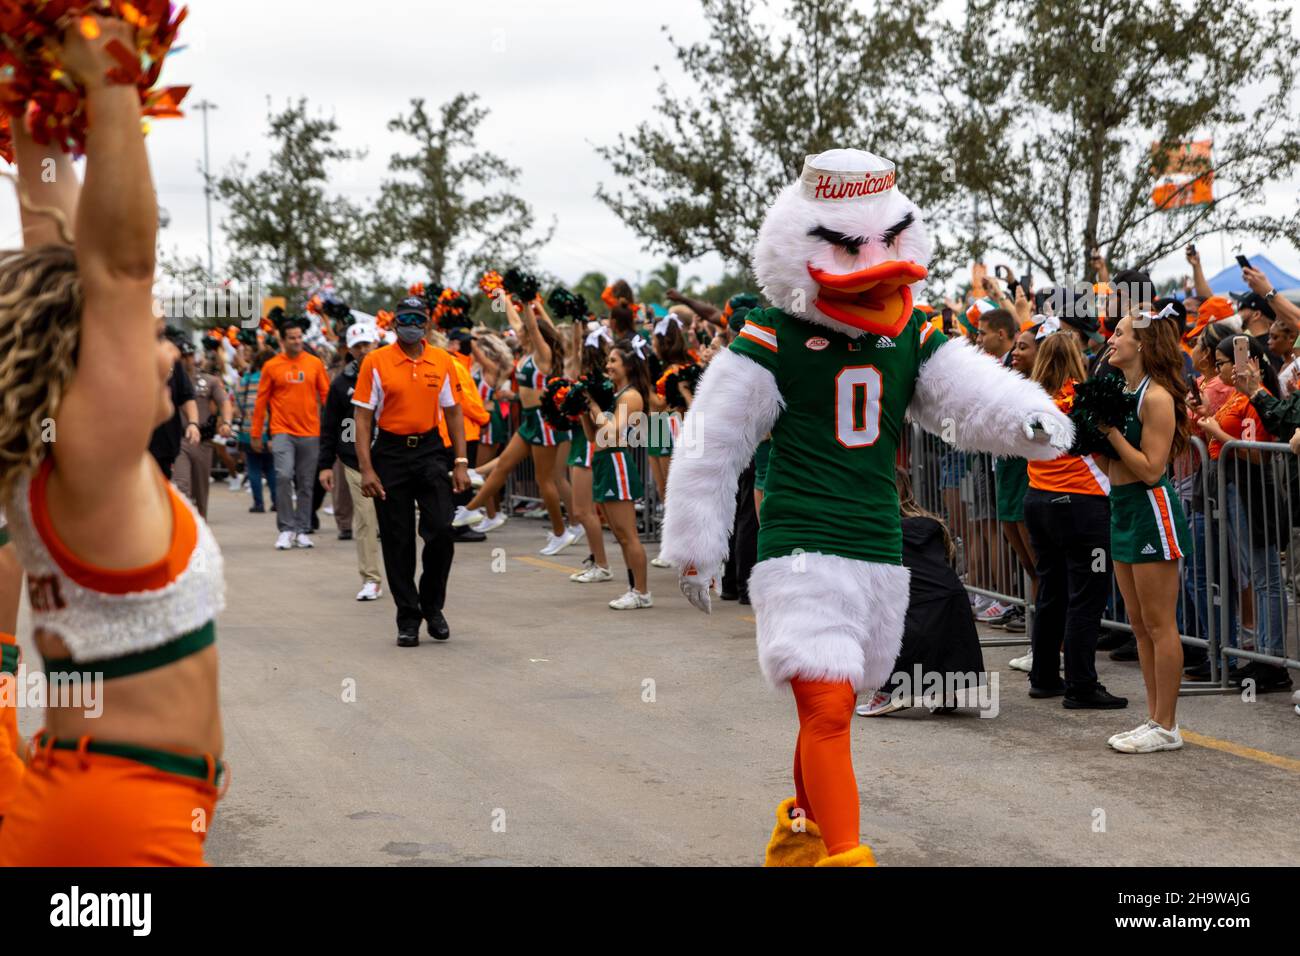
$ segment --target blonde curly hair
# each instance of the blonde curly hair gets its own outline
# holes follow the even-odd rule
[[[0,502],[8,501],[18,480],[35,469],[47,452],[46,427],[55,417],[76,369],[83,297],[73,249],[64,245],[47,245],[29,249],[0,251]]]

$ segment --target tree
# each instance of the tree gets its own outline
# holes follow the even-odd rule
[[[222,225],[232,249],[230,272],[246,281],[270,279],[271,293],[299,301],[326,276],[341,287],[374,257],[373,243],[365,226],[367,219],[359,207],[344,198],[327,194],[332,165],[358,158],[360,154],[335,144],[339,128],[333,119],[311,116],[305,97],[268,117],[269,132],[274,148],[266,169],[250,173],[247,159],[235,161],[213,184],[217,198],[228,205],[229,216]]]
[[[589,309],[594,313],[599,313],[603,307],[601,297],[604,289],[610,284],[605,274],[595,271],[586,273],[570,288],[571,292],[584,296]]]
[[[949,121],[946,140],[954,145],[954,180],[976,202],[980,220],[967,235],[967,249],[978,260],[986,247],[998,249],[1060,280],[1094,277],[1088,262],[1090,248],[1100,248],[1113,267],[1145,267],[1197,237],[1218,232],[1245,232],[1263,240],[1285,236],[1300,245],[1300,213],[1258,208],[1266,183],[1289,178],[1300,163],[1300,121],[1293,106],[1300,55],[1287,8],[1271,0],[1072,0],[967,0],[967,19],[949,80],[940,86]],[[1215,199],[1212,204],[1161,208],[1152,201],[1152,190],[1171,169],[1169,148],[1213,137],[1213,161],[1194,172],[1213,176]]]
[[[694,285],[700,281],[699,276],[692,276],[684,280],[681,277],[681,269],[669,261],[651,271],[647,281],[643,283],[638,291],[638,296],[641,301],[653,303],[661,303],[665,301],[665,295],[668,290],[675,289],[686,294],[694,295]]]
[[[382,183],[378,219],[391,244],[387,251],[410,267],[415,267],[427,281],[446,282],[463,288],[485,269],[530,264],[535,251],[550,240],[554,226],[541,236],[530,235],[535,222],[531,206],[506,188],[517,181],[520,171],[492,152],[474,151],[477,129],[489,113],[476,105],[477,95],[459,94],[439,108],[436,118],[427,113],[423,99],[411,99],[411,111],[390,121],[387,128],[414,139],[416,148],[413,153],[392,155],[388,168],[399,177]]]
[[[599,186],[596,195],[653,248],[685,261],[715,251],[734,266],[745,266],[765,210],[779,190],[801,173],[805,156],[833,147],[854,146],[868,149],[897,163],[902,190],[931,213],[952,188],[943,176],[942,153],[931,137],[936,124],[911,81],[930,72],[932,51],[925,25],[936,5],[935,0],[905,0],[877,4],[868,12],[831,0],[786,0],[781,31],[764,26],[758,0],[701,0],[710,33],[706,42],[682,46],[672,40],[683,79],[697,87],[694,97],[678,93],[679,83],[659,85],[658,122],[646,122],[599,150],[622,182],[621,190]]]

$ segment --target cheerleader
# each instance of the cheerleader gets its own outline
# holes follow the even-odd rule
[[[65,34],[61,65],[84,92],[90,117],[84,190],[65,153],[38,146],[14,123],[26,249],[0,254],[0,383],[8,413],[0,423],[0,496],[27,578],[34,642],[54,687],[95,683],[103,712],[93,717],[82,700],[50,699],[44,728],[30,741],[27,771],[0,830],[0,866],[203,865],[202,850],[224,777],[214,620],[225,604],[221,554],[206,524],[163,475],[148,451],[150,433],[173,414],[166,381],[177,356],[152,308],[158,210],[141,128],[138,90],[108,79],[120,66],[110,46],[136,47],[132,28],[118,19],[81,18]],[[42,423],[53,420],[59,441],[43,441]]]
[[[615,405],[611,412],[602,411],[592,396],[588,395],[589,410],[583,418],[583,427],[588,441],[596,447],[592,457],[593,499],[601,504],[611,529],[620,545],[625,563],[632,577],[631,587],[622,597],[608,602],[611,608],[617,610],[648,608],[653,604],[647,583],[647,556],[637,534],[635,503],[643,494],[641,478],[632,455],[628,453],[630,424],[633,415],[641,416],[647,406],[651,383],[639,339],[617,342],[609,351],[604,372],[615,386]]]
[[[1183,656],[1177,621],[1181,561],[1191,545],[1190,529],[1167,473],[1170,461],[1187,449],[1188,423],[1183,397],[1185,390],[1181,324],[1166,310],[1158,316],[1123,317],[1110,340],[1109,365],[1123,373],[1128,391],[1136,396],[1136,405],[1121,427],[1098,426],[1116,452],[1109,470],[1111,551],[1115,574],[1135,636],[1147,698],[1149,718],[1133,730],[1113,735],[1107,743],[1122,753],[1144,753],[1181,749],[1183,742],[1176,719],[1176,706],[1182,676]]]
[[[483,405],[489,412],[489,420],[481,432],[476,454],[475,469],[496,458],[504,446],[509,430],[507,422],[509,401],[515,396],[508,383],[513,369],[513,358],[507,345],[497,335],[481,330],[473,339],[471,353],[474,360],[473,378]],[[498,509],[499,495],[489,498],[484,505],[486,518],[476,529],[487,534],[505,524],[508,515]],[[478,485],[482,480],[476,470],[470,470],[471,481]]]
[[[688,408],[686,396],[667,395],[666,381],[670,375],[679,375],[685,368],[696,365],[696,359],[690,352],[683,323],[679,313],[671,312],[654,326],[653,347],[661,372],[650,396],[651,422],[647,451],[652,473],[660,500],[664,499],[674,440],[679,431],[680,415]]]
[[[593,494],[593,461],[595,446],[588,439],[585,428],[579,427],[572,432],[572,449],[568,458],[574,502],[574,519],[585,531],[585,535],[591,549],[582,569],[570,575],[570,580],[579,583],[594,583],[612,580],[597,504]],[[572,369],[572,378],[605,375],[609,346],[612,340],[607,328],[601,326],[580,340],[579,365]],[[581,335],[581,326],[575,322],[575,331]]]
[[[554,555],[571,545],[576,537],[565,524],[561,507],[561,492],[556,480],[556,464],[560,446],[569,440],[569,434],[553,430],[540,413],[541,397],[549,375],[564,368],[564,345],[562,339],[537,300],[526,305],[521,316],[508,294],[498,288],[495,295],[517,337],[523,342],[525,354],[516,364],[515,379],[522,415],[520,427],[510,439],[481,488],[467,504],[458,506],[452,523],[453,527],[476,526],[486,519],[485,506],[496,496],[515,467],[526,458],[531,456],[538,486],[552,526],[540,554]]]

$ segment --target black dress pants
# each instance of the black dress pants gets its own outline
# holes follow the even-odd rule
[[[1095,660],[1101,617],[1111,588],[1110,533],[1109,503],[1106,496],[1042,491],[1031,487],[1025,498],[1025,519],[1037,560],[1038,592],[1031,639],[1033,658],[1030,682],[1033,687],[1046,690],[1062,688],[1058,656],[1064,644],[1065,666],[1064,686],[1067,696],[1083,695],[1097,684]]]
[[[752,461],[739,478],[735,509],[733,530],[729,543],[729,552],[720,583],[723,593],[734,594],[748,601],[748,580],[757,560],[758,517],[754,502],[755,465]]]
[[[436,431],[409,439],[381,431],[372,450],[372,463],[386,494],[375,502],[388,587],[397,607],[396,618],[399,632],[417,631],[420,623],[443,609],[454,552],[451,519],[453,513],[449,450],[444,447]],[[416,582],[416,533],[423,542],[418,589]]]

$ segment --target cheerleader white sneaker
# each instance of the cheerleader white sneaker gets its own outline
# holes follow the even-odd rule
[[[621,597],[609,602],[609,607],[616,610],[639,609],[652,607],[652,594],[639,592],[634,589],[631,589]]]
[[[656,568],[671,568],[673,564],[657,556],[655,558],[651,559],[649,563]]]
[[[545,546],[539,550],[540,555],[551,556],[557,554],[569,546],[573,543],[573,539],[567,528],[562,534],[558,535],[548,532]]]
[[[476,530],[485,533],[496,530],[502,526],[507,522],[507,515],[503,512],[499,512],[495,516],[485,519],[477,526]]]
[[[586,531],[584,527],[580,525],[572,525],[567,527],[567,532],[571,537],[571,543],[577,543],[584,539],[586,535]]]
[[[1185,745],[1179,729],[1177,725],[1171,730],[1167,730],[1157,724],[1114,742],[1111,746],[1119,752],[1138,754],[1180,749]]]
[[[1008,666],[1012,669],[1029,673],[1032,669],[1033,654],[1031,653],[1012,659],[1008,662]]]
[[[468,468],[468,475],[472,488],[476,489],[481,487],[484,483],[484,479],[482,475],[473,468]]]
[[[1108,745],[1113,747],[1117,741],[1142,733],[1149,728],[1158,725],[1154,720],[1149,718],[1146,722],[1131,730],[1118,733],[1111,736],[1107,741]]]
[[[380,586],[377,582],[367,581],[356,597],[356,601],[372,601],[376,600],[382,596],[382,590]]]
[[[570,575],[569,580],[578,583],[598,583],[612,580],[613,576],[610,570],[599,566],[591,562],[583,569]]]
[[[458,527],[473,526],[482,523],[486,518],[485,510],[481,508],[475,509],[467,509],[462,505],[458,505],[452,520],[452,527]]]
[[[274,547],[278,550],[288,550],[292,548],[294,536],[292,532],[288,531],[281,531],[278,536]]]

